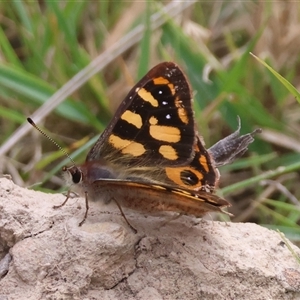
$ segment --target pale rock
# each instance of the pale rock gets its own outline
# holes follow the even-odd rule
[[[0,178],[0,261],[1,276],[0,281],[0,299],[18,300],[57,299],[111,300],[120,299],[156,300],[165,299],[244,299],[252,300],[279,299],[300,299],[300,265],[276,231],[269,230],[255,224],[227,223],[200,220],[187,216],[166,223],[166,218],[149,216],[130,211],[125,211],[127,218],[138,231],[135,235],[124,221],[116,208],[107,207],[98,202],[91,202],[88,218],[82,227],[77,226],[84,214],[84,199],[71,199],[63,208],[55,209],[51,208],[63,202],[65,196],[32,191],[16,186],[8,178]],[[300,250],[290,243],[295,254],[299,257]]]

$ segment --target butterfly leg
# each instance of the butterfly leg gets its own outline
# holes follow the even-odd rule
[[[123,212],[122,208],[121,207],[117,201],[115,201],[117,200],[113,198],[113,199],[117,205],[120,211],[122,216],[125,220],[128,225],[135,234],[137,233],[137,230],[130,224],[125,215]]]
[[[82,225],[85,221],[87,217],[89,208],[88,201],[88,195],[86,191],[85,194],[85,199],[86,209],[85,214],[83,219],[79,224],[79,226],[83,226]],[[71,192],[72,191],[68,191],[66,198],[62,204],[53,206],[54,210],[55,209],[59,208],[65,205],[70,198]]]
[[[80,223],[79,222],[79,226],[83,226],[82,225],[85,221],[87,217],[89,208],[88,199],[88,194],[89,193],[85,192],[85,200],[86,208],[85,212],[84,217]]]
[[[67,194],[66,198],[62,204],[58,205],[54,205],[53,208],[56,209],[61,207],[65,205],[69,199],[71,194],[71,193],[70,189]]]
[[[177,213],[179,214],[174,214],[174,215],[168,218],[167,218],[162,222],[160,227],[162,227],[168,224],[168,223],[177,219],[184,214],[180,213]]]

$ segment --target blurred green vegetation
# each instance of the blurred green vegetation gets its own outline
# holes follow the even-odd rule
[[[57,108],[48,112],[48,116],[40,125],[80,163],[99,134],[103,130],[121,101],[134,83],[155,64],[165,60],[175,61],[183,68],[193,87],[196,118],[207,146],[210,146],[237,128],[237,115],[242,119],[242,134],[259,127],[264,131],[250,147],[246,155],[231,165],[221,168],[220,193],[233,204],[231,211],[235,216],[232,221],[250,221],[281,230],[295,241],[300,241],[300,189],[299,185],[300,153],[300,109],[296,94],[250,54],[251,52],[264,61],[297,89],[300,72],[299,55],[300,44],[299,33],[300,4],[296,2],[257,1],[247,2],[199,2],[191,5],[176,17],[170,18],[163,14],[164,24],[155,30],[151,30],[151,15],[160,12],[165,2],[80,1],[46,1],[37,2],[13,1],[9,5],[0,1],[0,103],[1,145],[5,143],[19,126],[54,93],[62,87],[100,54],[111,47],[138,25],[143,24],[145,29],[142,39],[118,55],[102,70],[81,85]],[[23,186],[31,186],[41,182],[36,188],[48,191],[58,190],[63,184],[59,174],[60,167],[67,162],[55,146],[36,132],[31,131],[25,138],[15,140],[14,145],[0,160],[0,172],[11,174],[16,183]],[[181,3],[169,2],[175,6]]]

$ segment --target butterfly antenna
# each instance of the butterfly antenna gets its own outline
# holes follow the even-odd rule
[[[76,165],[76,164],[69,154],[53,139],[48,135],[40,128],[39,128],[31,118],[27,118],[27,121],[36,129],[56,146],[74,165]]]

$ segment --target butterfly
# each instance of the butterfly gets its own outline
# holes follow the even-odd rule
[[[237,131],[207,150],[195,124],[192,95],[191,89],[186,77],[179,67],[173,62],[163,62],[151,69],[130,91],[120,105],[111,121],[87,155],[85,163],[79,166],[75,165],[62,168],[73,189],[85,197],[86,210],[81,226],[87,217],[89,200],[101,200],[105,203],[112,201],[116,203],[127,223],[132,227],[127,220],[122,210],[123,207],[146,213],[154,213],[164,211],[169,211],[199,217],[208,212],[225,212],[224,208],[230,206],[229,202],[214,193],[220,177],[217,166],[229,163],[241,155],[247,150],[247,146],[254,140],[252,136],[260,130],[240,136],[240,123]],[[69,198],[69,194],[65,201],[59,207],[65,204]]]

